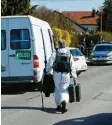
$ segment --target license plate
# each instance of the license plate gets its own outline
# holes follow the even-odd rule
[[[97,58],[97,60],[104,60],[104,58]]]

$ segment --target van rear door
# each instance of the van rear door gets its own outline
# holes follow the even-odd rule
[[[32,44],[30,39],[31,33],[31,29],[30,31],[31,27],[29,26],[31,26],[28,19],[24,18],[23,19],[19,18],[14,18],[16,19],[9,19],[9,26],[10,38],[9,51],[9,55],[10,77],[15,77],[15,78],[17,77],[24,78],[20,80],[25,80],[27,79],[28,81],[30,77],[32,80],[33,72],[33,52],[30,50],[34,50],[32,48]]]
[[[52,53],[52,42],[49,35],[48,29],[42,29],[43,39],[44,39],[45,49],[47,54],[46,57],[47,55],[47,60],[48,60]]]
[[[8,53],[8,44],[9,44],[7,40],[8,40],[8,20],[6,19],[2,19],[1,22],[2,26],[1,24],[1,74],[2,80],[0,81],[4,81],[4,77],[5,78],[9,76],[9,68]]]

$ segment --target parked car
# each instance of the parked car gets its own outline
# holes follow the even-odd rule
[[[93,50],[88,59],[88,63],[93,64],[112,64],[112,43],[110,42],[111,43],[106,42],[108,43],[104,42],[101,42],[103,43],[96,44],[94,48],[93,49]]]
[[[75,61],[77,73],[77,75],[80,75],[80,73],[86,71],[87,69],[87,65],[85,57],[78,48],[74,48],[70,47],[68,48],[73,56],[74,61]]]

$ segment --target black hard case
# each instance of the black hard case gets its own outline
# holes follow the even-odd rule
[[[68,88],[69,96],[69,103],[76,102],[80,102],[81,98],[81,87],[80,83],[73,83],[75,84],[70,84]]]

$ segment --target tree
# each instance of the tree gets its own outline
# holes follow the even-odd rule
[[[107,31],[111,31],[112,33],[112,0],[108,0],[108,8],[107,19],[105,23],[106,23],[105,26],[106,24],[106,29]]]
[[[7,1],[6,0],[2,0],[1,3],[1,15],[5,15],[7,8]]]
[[[71,42],[71,37],[70,33],[66,30],[63,30],[59,28],[55,27],[51,28],[53,29],[55,37],[56,45],[59,45],[57,44],[60,39],[64,39],[66,43],[66,46],[70,46]]]
[[[1,3],[1,8],[2,14],[1,12],[2,16],[13,15],[23,15],[27,13],[31,7],[30,2],[30,0],[2,0]]]
[[[101,15],[102,17],[102,30],[105,31],[112,31],[112,0],[105,0],[105,2],[104,2],[102,7],[103,9],[104,10],[100,10],[100,17],[98,21],[98,24],[100,30],[101,24]]]
[[[67,46],[70,46],[79,47],[79,39],[77,33],[76,35],[76,30],[73,26],[73,22],[68,18],[66,17],[61,13],[57,11],[51,10],[45,7],[45,6],[41,6],[37,8],[36,11],[36,17],[46,21],[50,24],[53,29],[53,30],[55,34],[55,40],[58,41],[60,39],[65,39],[66,43],[67,41]]]

